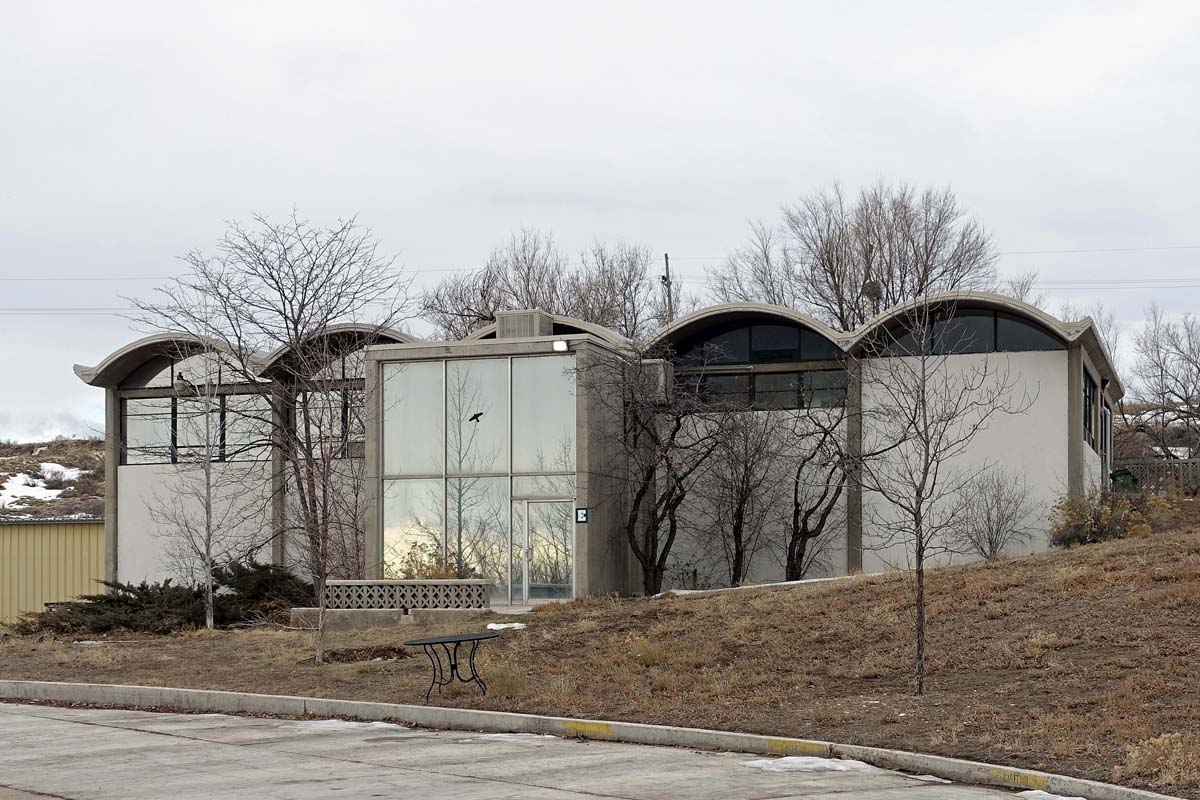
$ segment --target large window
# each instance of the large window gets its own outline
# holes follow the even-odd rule
[[[1085,367],[1083,378],[1083,433],[1085,441],[1095,450],[1097,446],[1095,431],[1095,423],[1097,400],[1097,384]]]
[[[512,469],[515,474],[575,473],[575,379],[573,357],[541,357],[537,358],[520,358],[512,360]]]
[[[174,398],[139,398],[125,400],[124,405],[124,464],[144,464],[171,463],[174,459]]]
[[[260,460],[269,457],[272,420],[270,403],[266,397],[254,394],[189,397],[128,398],[123,401],[123,464],[168,464],[208,457],[215,461],[237,461]]]
[[[512,499],[574,499],[576,470],[574,357],[569,355],[392,363],[383,365],[383,548],[385,577],[433,577],[446,574],[492,580],[494,602],[522,601],[523,584],[512,578],[527,571],[525,530],[512,532]]]
[[[676,362],[682,366],[764,363],[780,363],[840,359],[845,355],[835,344],[816,332],[802,326],[785,323],[751,323],[740,322],[714,326],[682,341],[676,349]]]
[[[681,381],[699,381],[700,395],[703,402],[728,409],[786,410],[808,407],[838,407],[846,404],[848,374],[842,369],[779,372],[759,372],[751,374],[712,374],[699,377],[685,373],[679,377]]]
[[[445,422],[446,430],[446,473],[460,475],[508,473],[510,418],[509,420],[508,359],[475,359],[446,362]]]
[[[439,361],[385,364],[383,368],[382,416],[384,420],[383,433],[383,472],[388,475],[441,475],[444,456],[444,363]]]
[[[927,354],[937,355],[1059,350],[1067,348],[1064,341],[1041,325],[1014,314],[986,309],[958,308],[951,313],[934,309],[927,322],[919,313],[906,320],[902,320],[888,330],[875,336],[871,351],[877,354],[890,356]]]

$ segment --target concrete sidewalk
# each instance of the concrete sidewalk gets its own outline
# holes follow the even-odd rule
[[[0,800],[41,797],[99,800],[164,799],[379,797],[408,796],[429,800],[440,798],[623,798],[627,800],[667,800],[671,798],[805,798],[821,800],[1013,798],[1005,791],[932,782],[873,768],[862,771],[773,771],[745,766],[754,756],[516,734],[475,734],[414,729],[383,723],[277,720],[206,714],[175,714],[0,704]]]

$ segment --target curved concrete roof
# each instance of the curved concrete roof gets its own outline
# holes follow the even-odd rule
[[[346,322],[328,326],[320,335],[327,337],[336,336],[342,334],[360,334],[378,337],[376,343],[389,344],[408,344],[420,341],[415,337],[393,329],[380,327],[364,323]],[[286,344],[275,349],[261,360],[256,373],[260,375],[280,360],[291,348]]]
[[[1072,341],[1079,336],[1076,328],[1079,323],[1066,324],[1037,307],[1011,297],[990,292],[972,291],[948,291],[919,297],[891,307],[867,321],[851,333],[847,349],[852,349],[872,332],[892,320],[898,318],[923,305],[933,306],[954,303],[1006,311],[1036,322],[1068,341]]]
[[[149,335],[128,343],[106,357],[97,366],[74,365],[74,372],[84,382],[94,386],[115,386],[137,368],[153,357],[176,353],[179,348],[192,345],[196,348],[224,349],[223,343],[217,340],[194,336],[190,334],[166,332]],[[346,333],[377,334],[384,340],[400,343],[411,343],[419,340],[404,333],[390,329],[381,330],[375,326],[359,323],[339,323],[326,329],[325,335],[336,335]],[[267,356],[255,356],[250,367],[254,375],[261,375],[282,357],[288,350],[287,346],[278,348]]]
[[[618,347],[629,345],[629,340],[618,333],[600,325],[564,315],[549,314],[554,323],[574,327]],[[481,339],[495,332],[497,323],[493,322],[476,330],[464,337],[463,341],[472,341]]]
[[[151,358],[176,352],[182,347],[190,346],[215,349],[222,347],[219,342],[189,334],[166,332],[148,335],[127,344],[107,356],[97,366],[74,365],[74,373],[86,383],[95,386],[114,386]]]
[[[698,309],[678,319],[659,330],[651,337],[650,344],[656,344],[667,341],[675,341],[698,330],[726,319],[734,320],[749,316],[765,316],[807,327],[840,347],[847,336],[822,323],[811,316],[787,307],[760,303],[738,302],[721,304]]]
[[[853,332],[844,348],[853,353],[872,332],[920,306],[953,303],[1005,311],[1039,324],[1069,343],[1081,340],[1101,375],[1113,384],[1114,397],[1119,400],[1123,393],[1123,388],[1112,364],[1112,360],[1096,330],[1094,322],[1090,317],[1071,322],[1064,322],[1037,307],[1011,297],[995,293],[978,291],[949,291],[916,298],[889,308],[869,320]]]

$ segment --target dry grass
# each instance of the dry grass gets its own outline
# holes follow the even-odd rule
[[[545,608],[525,618],[527,630],[507,632],[481,649],[481,666],[492,691],[482,699],[472,687],[433,695],[433,702],[448,705],[742,730],[920,750],[1122,782],[1200,798],[1196,724],[1200,717],[1200,535],[1186,532],[1109,543],[992,564],[935,570],[930,577],[930,671],[928,696],[910,695],[911,595],[902,576],[887,575],[808,585],[655,600],[590,598]],[[312,640],[308,633],[253,630],[152,637],[114,635],[101,645],[79,645],[63,639],[15,637],[0,641],[0,677],[137,683],[418,703],[429,683],[424,657],[311,664]],[[333,634],[331,650],[381,648],[420,634],[482,628],[475,623]]]

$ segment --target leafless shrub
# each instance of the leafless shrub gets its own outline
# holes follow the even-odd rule
[[[1000,466],[993,466],[974,476],[963,488],[963,512],[952,533],[953,538],[966,550],[986,559],[998,558],[1008,548],[1029,542],[1034,532],[1032,523],[1035,510],[1027,480]]]

